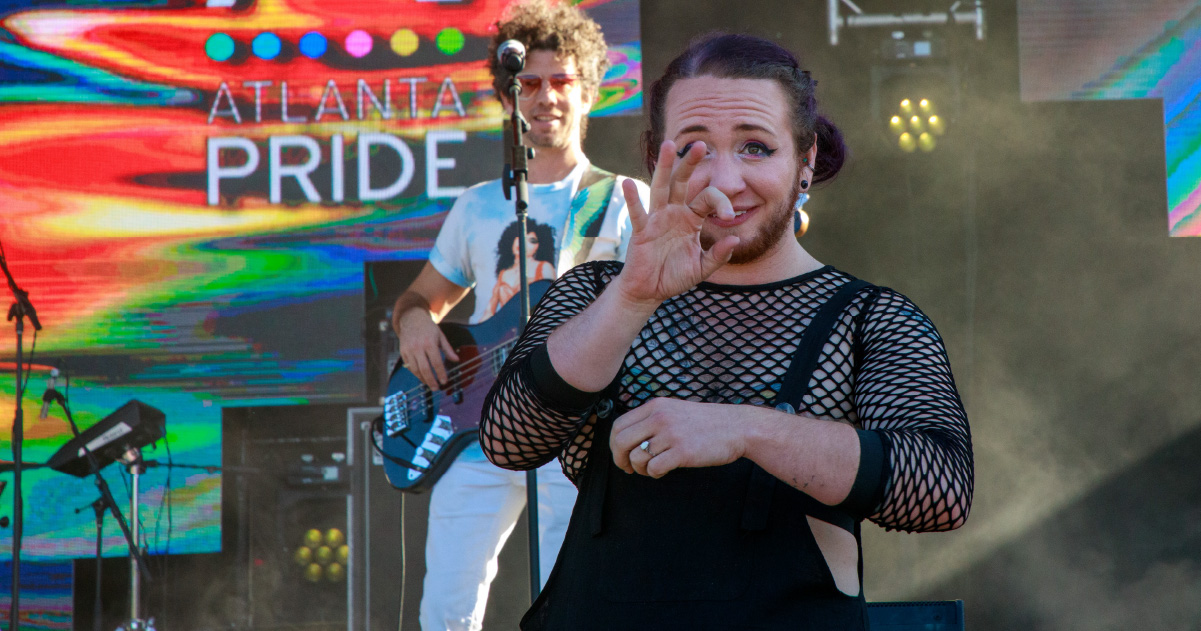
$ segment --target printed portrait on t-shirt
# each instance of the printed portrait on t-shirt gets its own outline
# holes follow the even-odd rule
[[[496,281],[485,317],[490,317],[503,307],[505,303],[520,291],[519,241],[520,231],[520,224],[514,220],[503,232],[498,242],[497,248]],[[530,283],[542,280],[553,280],[556,275],[554,263],[555,259],[555,230],[550,226],[527,218],[526,242],[527,246],[527,277]]]

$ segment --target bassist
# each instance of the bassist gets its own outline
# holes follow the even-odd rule
[[[395,304],[393,319],[404,366],[433,390],[448,382],[448,363],[461,359],[436,323],[470,292],[474,292],[475,307],[470,324],[486,321],[516,295],[519,284],[518,238],[528,239],[527,275],[531,282],[552,279],[585,260],[623,260],[631,225],[620,188],[622,179],[593,167],[581,149],[589,110],[597,100],[599,83],[608,66],[604,39],[597,24],[569,4],[549,4],[540,0],[517,5],[499,25],[488,56],[495,92],[508,112],[512,106],[502,89],[509,77],[495,59],[497,44],[511,38],[522,42],[528,52],[524,70],[517,74],[522,90],[517,105],[532,128],[523,136],[536,155],[529,163],[530,199],[528,233],[520,236],[512,202],[505,201],[500,180],[481,183],[465,191],[450,210],[424,268]],[[500,469],[487,461],[474,439],[436,483],[431,497],[426,555],[427,566],[420,616],[423,631],[481,630],[489,586],[497,571],[497,558],[525,503],[525,474]],[[560,547],[575,499],[575,489],[555,462],[538,470],[541,576],[545,583]],[[647,197],[647,187],[638,183],[644,201]]]

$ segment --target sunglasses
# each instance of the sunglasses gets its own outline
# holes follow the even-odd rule
[[[545,78],[539,75],[531,74],[522,74],[515,76],[521,87],[520,96],[523,100],[535,97],[541,91],[544,80],[549,84],[550,88],[561,95],[565,94],[574,87],[579,80],[578,74],[555,73]]]

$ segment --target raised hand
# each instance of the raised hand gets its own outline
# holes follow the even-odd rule
[[[622,184],[633,228],[624,268],[615,284],[626,299],[635,302],[660,302],[695,287],[728,261],[739,240],[737,236],[726,236],[706,250],[701,246],[700,235],[705,219],[713,214],[727,220],[735,215],[728,197],[713,187],[708,187],[688,199],[688,181],[707,151],[703,142],[695,142],[681,160],[677,158],[675,142],[668,140],[661,145],[654,175],[651,182],[649,212],[642,205],[633,182],[628,180]]]

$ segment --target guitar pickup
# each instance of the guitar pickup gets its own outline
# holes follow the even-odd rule
[[[447,441],[452,437],[454,429],[450,417],[443,415],[437,415],[433,424],[424,436],[415,456],[412,462],[421,470],[410,470],[407,475],[410,480],[416,480],[431,464]]]
[[[387,397],[384,401],[384,427],[386,435],[391,438],[396,436],[408,428],[409,424],[408,417],[408,402],[406,393],[401,392]]]
[[[435,423],[429,432],[441,437],[445,440],[450,438],[453,433],[453,428],[451,418],[445,415],[437,415]]]

